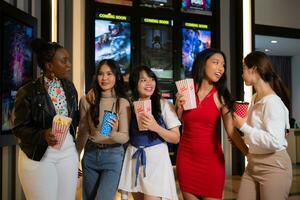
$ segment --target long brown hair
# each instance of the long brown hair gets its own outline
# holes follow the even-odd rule
[[[109,67],[116,78],[116,82],[114,86],[114,89],[117,100],[116,103],[116,112],[120,111],[119,110],[120,105],[120,98],[128,99],[124,86],[124,80],[119,67],[115,61],[111,59],[104,59],[99,63],[93,79],[92,88],[94,92],[95,96],[95,104],[91,104],[91,110],[90,114],[94,124],[96,127],[99,123],[99,106],[101,98],[101,92],[103,91],[98,82],[97,77],[101,67],[105,64]]]
[[[248,68],[252,68],[255,66],[257,67],[257,71],[262,79],[266,82],[268,82],[274,91],[282,100],[287,108],[290,110],[291,107],[290,102],[289,91],[283,82],[280,77],[276,72],[269,57],[264,53],[259,51],[254,51],[250,53],[244,58],[244,62],[245,64]]]

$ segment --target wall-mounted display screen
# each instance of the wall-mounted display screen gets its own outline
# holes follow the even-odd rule
[[[173,66],[172,57],[173,53],[172,40],[172,31],[173,21],[171,20],[156,19],[148,18],[142,18],[141,33],[141,64],[148,66],[152,69],[159,79],[173,79]]]
[[[110,4],[123,5],[128,6],[132,6],[133,2],[133,0],[95,0],[95,2],[104,3]]]
[[[192,65],[197,54],[203,50],[211,47],[211,31],[209,26],[210,25],[185,22],[183,27],[182,28],[182,64],[185,77],[186,77],[190,76]]]
[[[211,0],[182,0],[181,7],[181,11],[183,12],[197,14],[212,15],[212,13]]]
[[[159,8],[165,8],[172,9],[173,5],[172,4],[172,0],[141,0],[140,2],[140,6],[150,7]]]
[[[130,26],[129,17],[125,16],[109,14],[97,13],[95,21],[95,63],[97,68],[99,62],[104,59],[113,59],[119,64],[122,74],[126,74],[129,73],[129,69],[131,61],[131,30]]]
[[[28,41],[32,39],[34,35],[33,32],[33,27],[27,25],[18,20],[16,20],[5,15],[3,19],[2,44],[2,56],[1,83],[1,87],[0,85],[2,104],[1,103],[2,111],[2,122],[1,128],[2,132],[11,130],[12,126],[12,110],[17,91],[21,86],[29,81],[33,79],[33,60],[32,53],[28,45]]]

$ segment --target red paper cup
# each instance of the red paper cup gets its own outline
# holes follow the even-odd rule
[[[234,109],[236,114],[241,117],[244,118],[247,116],[248,107],[249,103],[247,102],[236,101],[234,105]]]

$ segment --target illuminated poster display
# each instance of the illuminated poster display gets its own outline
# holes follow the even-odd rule
[[[95,0],[95,2],[104,3],[110,4],[123,5],[128,6],[132,6],[133,2],[133,0]]]
[[[182,28],[182,64],[184,72],[184,74],[186,77],[190,76],[192,65],[197,54],[207,48],[211,48],[211,31],[208,25],[204,24],[200,24],[194,23],[185,22],[183,27]]]
[[[148,66],[152,69],[159,79],[173,79],[173,66],[172,57],[173,53],[172,40],[172,31],[173,21],[171,20],[156,19],[150,18],[143,18],[141,28],[141,64]]]
[[[118,15],[98,13],[95,20],[95,63],[97,68],[98,63],[103,59],[113,59],[119,64],[122,74],[126,74],[129,73],[129,68],[131,60],[131,32],[129,18],[130,17]]]
[[[172,0],[141,0],[140,3],[140,5],[146,7],[161,8],[165,8],[172,9],[173,5],[172,4]]]
[[[12,126],[12,112],[13,106],[17,91],[21,86],[29,81],[33,79],[33,72],[32,53],[28,45],[28,41],[33,38],[33,27],[26,25],[21,22],[9,17],[4,17],[3,28],[2,45],[3,59],[1,65],[2,65],[1,74],[1,83],[0,90],[1,88],[2,110],[2,124],[1,128],[2,132],[11,130]]]
[[[197,14],[212,15],[211,0],[182,0],[181,7],[181,11],[183,12]]]

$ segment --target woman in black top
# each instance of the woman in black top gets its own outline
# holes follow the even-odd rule
[[[77,92],[72,82],[67,80],[68,74],[71,70],[71,65],[68,52],[62,46],[57,43],[48,43],[40,39],[36,39],[31,42],[31,48],[36,54],[39,66],[43,72],[43,75],[37,79],[25,85],[19,89],[16,98],[14,108],[14,120],[13,131],[14,135],[20,139],[20,147],[18,167],[18,171],[21,183],[27,199],[52,199],[74,200],[76,191],[78,158],[74,142],[74,137],[78,123],[78,101]],[[61,144],[58,148],[59,142],[52,132],[52,126],[53,118],[57,115],[73,119],[64,139]]]

